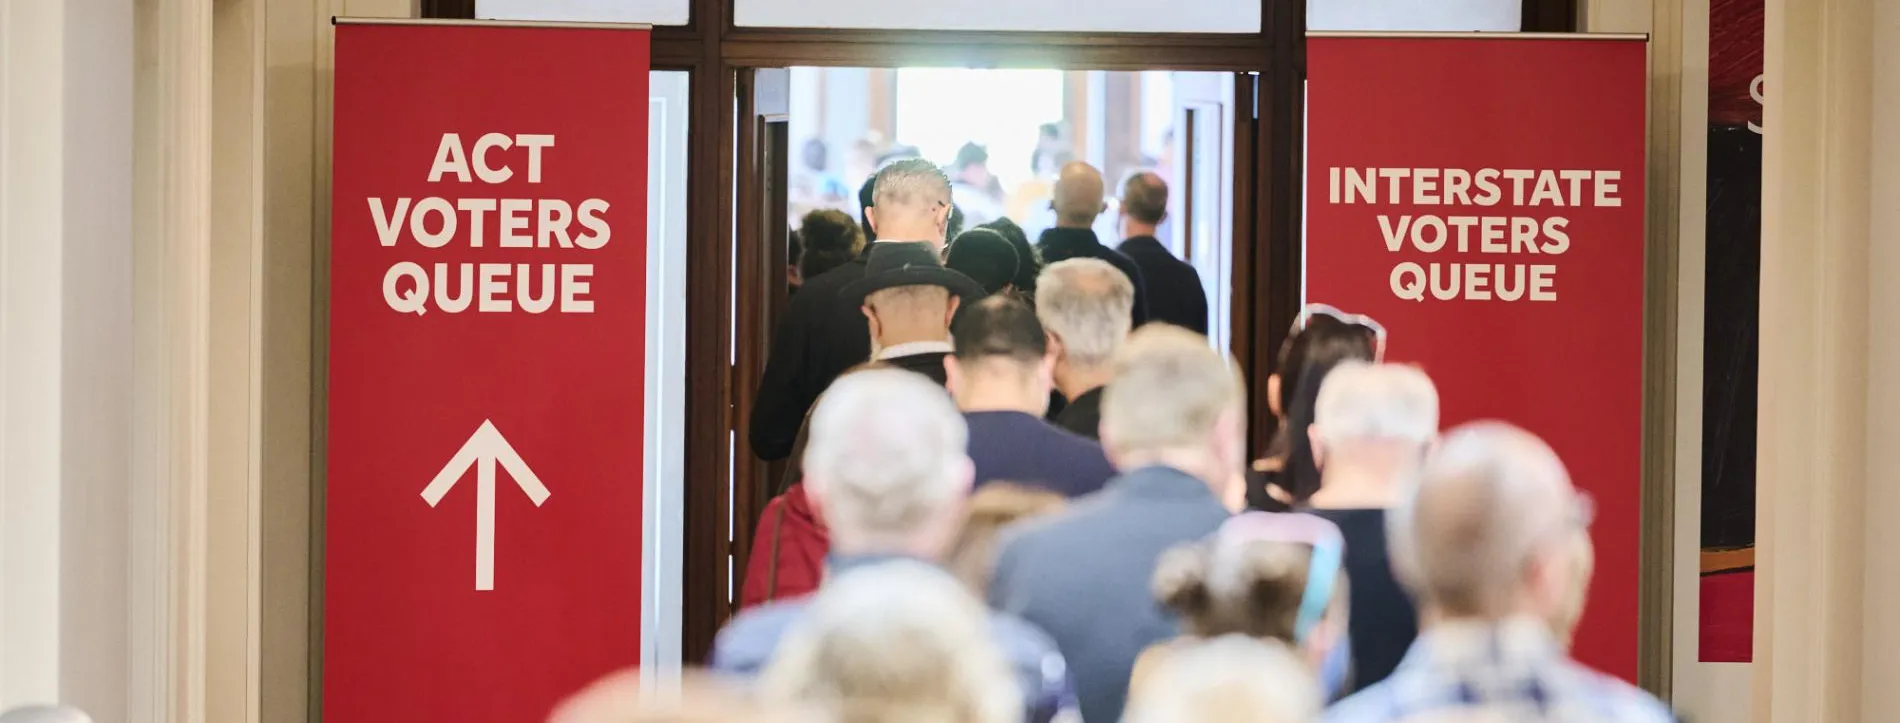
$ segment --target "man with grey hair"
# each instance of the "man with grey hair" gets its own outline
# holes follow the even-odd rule
[[[1064,513],[1026,524],[1000,543],[989,597],[994,608],[1019,615],[1050,633],[1071,665],[1084,721],[1120,721],[1134,662],[1144,648],[1176,635],[1176,625],[1155,602],[1149,588],[1158,558],[1173,545],[1200,540],[1213,532],[1232,514],[1224,502],[1232,492],[1246,461],[1243,385],[1229,358],[1211,348],[1203,336],[1169,325],[1151,325],[1135,332],[1116,358],[1102,404],[1101,440],[1110,460],[1123,474]]]
[[[1067,402],[1052,419],[1061,428],[1094,439],[1100,435],[1102,393],[1111,376],[1110,363],[1133,327],[1132,314],[1135,289],[1128,277],[1109,263],[1096,259],[1072,259],[1048,265],[1037,279],[1036,313],[1050,336],[1056,363],[1054,370],[1055,386]]]
[[[934,254],[943,247],[952,212],[950,182],[940,169],[926,160],[911,158],[884,165],[871,182],[871,205],[864,212],[872,240],[855,260],[805,281],[777,324],[749,423],[749,442],[754,453],[762,459],[777,460],[790,456],[803,420],[820,393],[846,370],[871,358],[872,340],[862,308],[863,297],[846,294],[846,287],[867,277],[869,259],[889,243],[924,244]]]
[[[1315,462],[1321,472],[1321,488],[1306,501],[1312,513],[1335,523],[1345,540],[1344,567],[1350,579],[1350,638],[1354,668],[1353,691],[1378,683],[1392,673],[1417,635],[1417,611],[1410,597],[1392,575],[1386,533],[1387,515],[1414,476],[1439,428],[1438,396],[1430,378],[1413,366],[1346,361],[1319,373],[1323,378],[1309,431]]]
[[[877,368],[840,377],[813,411],[803,463],[807,496],[828,525],[830,538],[827,576],[898,559],[936,561],[944,554],[961,526],[964,500],[972,485],[973,468],[966,451],[967,430],[963,419],[944,390],[912,372]],[[1022,686],[1030,721],[1047,721],[1069,699],[1066,669],[1048,635],[1017,618],[992,614],[989,629],[1008,657]],[[809,600],[802,598],[754,607],[732,620],[715,641],[713,668],[740,678],[753,678],[772,660],[782,638],[803,618]]]
[[[1564,723],[1657,723],[1674,720],[1667,707],[1645,692],[1572,661],[1552,631],[1550,621],[1563,613],[1580,564],[1575,537],[1589,522],[1590,504],[1573,486],[1557,454],[1536,435],[1499,421],[1464,425],[1449,432],[1427,458],[1416,486],[1404,493],[1388,519],[1396,572],[1417,595],[1429,622],[1396,671],[1387,680],[1341,702],[1326,713],[1328,723],[1361,723],[1390,721],[1487,720]]]

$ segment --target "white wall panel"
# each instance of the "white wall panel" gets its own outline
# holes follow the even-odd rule
[[[476,0],[476,17],[481,19],[543,21],[642,23],[654,25],[686,25],[690,18],[690,0]],[[791,7],[801,3],[780,0]]]
[[[1021,30],[1034,31],[1256,33],[1261,27],[1259,0],[1179,0],[1161,5],[1150,0],[770,0],[735,0],[734,19],[737,26],[762,27],[806,27],[868,29]]]
[[[1308,0],[1307,28],[1313,31],[1488,31],[1515,32],[1521,28],[1521,0]]]

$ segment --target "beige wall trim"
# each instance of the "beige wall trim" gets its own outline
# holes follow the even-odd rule
[[[262,160],[262,6],[248,1],[226,0],[213,3],[212,132],[218,143],[211,150],[212,235],[209,274],[211,304],[208,361],[215,384],[209,391],[207,606],[207,717],[213,721],[257,721],[259,698],[260,489],[259,480],[259,310]]]
[[[1668,700],[1673,681],[1674,572],[1675,475],[1678,331],[1676,327],[1680,269],[1680,216],[1684,211],[1679,191],[1683,168],[1681,163],[1682,6],[1680,0],[1654,0],[1650,14],[1650,60],[1648,171],[1648,249],[1646,267],[1642,532],[1639,619],[1638,678],[1643,687]]]
[[[1889,122],[1900,99],[1900,78],[1873,70],[1879,58],[1891,72],[1894,49],[1886,37],[1877,52],[1872,30],[1877,14],[1891,24],[1895,0],[1768,0],[1765,63],[1767,95],[1765,110],[1758,455],[1758,569],[1756,590],[1754,720],[1851,722],[1895,720],[1894,671],[1864,668],[1863,650],[1893,649],[1900,639],[1873,637],[1892,600],[1867,600],[1865,590],[1897,579],[1891,564],[1866,554],[1868,519],[1889,528],[1896,510],[1891,492],[1872,493],[1868,429],[1900,412],[1869,406],[1869,338],[1896,334],[1891,308],[1870,314],[1870,278],[1887,285],[1897,269],[1869,266],[1877,258],[1892,264],[1892,254],[1871,255],[1876,233],[1890,252],[1895,230],[1872,226],[1876,106]],[[1878,470],[1883,486],[1891,486],[1893,469]],[[1894,162],[1890,137],[1879,146]],[[1885,205],[1891,206],[1894,188],[1886,188]]]

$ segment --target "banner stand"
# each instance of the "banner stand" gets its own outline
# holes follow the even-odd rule
[[[648,654],[652,460],[653,376],[656,331],[648,214],[650,34],[644,25],[462,22],[335,18],[335,56],[331,196],[323,420],[322,711],[333,720],[541,720],[559,701],[606,674],[634,667]]]
[[[1596,567],[1574,651],[1580,661],[1635,683],[1638,665],[1645,586],[1674,584],[1666,570],[1674,542],[1666,530],[1651,536],[1643,514],[1644,480],[1646,340],[1648,36],[1643,34],[1308,32],[1303,262],[1306,299],[1375,318],[1389,331],[1386,361],[1419,364],[1438,384],[1444,428],[1484,418],[1508,421],[1544,437],[1564,460],[1577,487],[1594,497]]]

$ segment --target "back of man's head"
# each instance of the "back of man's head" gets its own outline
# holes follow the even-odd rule
[[[1140,681],[1139,696],[1132,691],[1127,719],[1128,723],[1298,723],[1317,720],[1322,708],[1321,687],[1309,667],[1294,650],[1280,642],[1237,635],[1229,635],[1164,649],[1148,678]]]
[[[1047,351],[1047,338],[1034,310],[1024,303],[1008,296],[990,296],[962,311],[958,316],[952,330],[956,359],[966,365],[989,359],[1003,359],[1022,364],[1034,364],[1041,361]]]
[[[1166,215],[1168,202],[1168,186],[1158,175],[1148,170],[1130,175],[1124,183],[1120,199],[1120,207],[1124,215],[1140,223],[1152,225],[1160,223]]]
[[[943,239],[897,238],[898,235],[914,234],[923,224],[935,224],[939,235],[951,209],[951,187],[948,177],[934,164],[920,157],[894,161],[881,168],[875,176],[870,221],[880,228],[879,237],[897,240],[923,241],[930,240],[941,245]]]
[[[956,503],[970,487],[972,470],[966,451],[967,432],[964,421],[943,389],[918,373],[894,369],[876,369],[842,376],[823,394],[810,419],[810,436],[803,463],[806,483],[838,541],[891,541],[960,514]]]
[[[1244,387],[1235,367],[1199,334],[1166,324],[1153,324],[1136,331],[1113,362],[1113,375],[1104,392],[1101,408],[1101,440],[1113,456],[1181,449],[1204,449],[1215,443],[1217,428],[1224,416],[1233,416],[1244,396]]]
[[[1357,441],[1390,441],[1423,445],[1437,435],[1439,415],[1438,395],[1430,378],[1415,366],[1347,361],[1337,366],[1325,378],[1317,398],[1313,428],[1326,445],[1339,445]]]
[[[1064,165],[1059,172],[1053,191],[1052,205],[1060,225],[1086,228],[1105,210],[1105,183],[1099,170],[1084,162],[1072,161]]]
[[[1061,341],[1065,359],[1070,365],[1085,368],[1099,368],[1108,364],[1125,341],[1132,325],[1133,285],[1126,274],[1105,261],[1079,257],[1049,265],[1038,278],[1036,286],[1036,311],[1045,327]]]
[[[1499,618],[1518,613],[1550,612],[1524,608],[1561,603],[1561,589],[1571,584],[1565,575],[1545,576],[1552,553],[1565,553],[1580,524],[1580,506],[1565,468],[1553,450],[1539,438],[1524,430],[1502,422],[1475,422],[1449,431],[1428,457],[1419,480],[1387,518],[1395,571],[1426,603],[1449,617]],[[1538,583],[1560,593],[1543,600],[1528,598]]]

